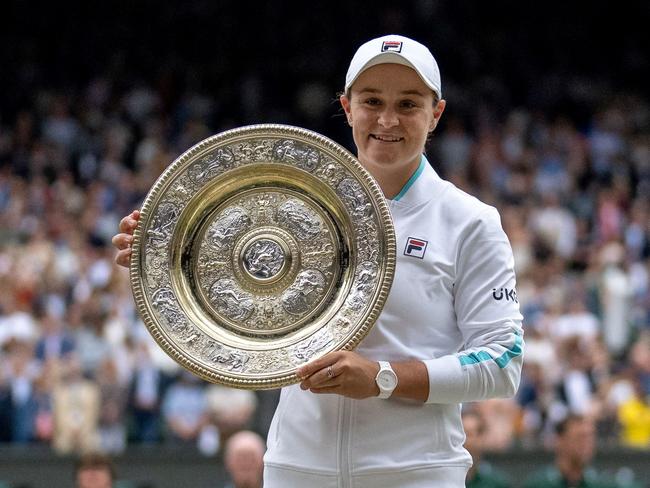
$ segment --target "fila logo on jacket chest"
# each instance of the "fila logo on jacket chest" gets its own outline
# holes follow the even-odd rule
[[[418,238],[412,237],[408,237],[404,251],[405,256],[415,257],[423,260],[425,254],[428,243],[426,240]]]

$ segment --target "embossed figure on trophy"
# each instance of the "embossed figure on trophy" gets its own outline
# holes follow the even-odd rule
[[[282,303],[283,307],[288,313],[295,314],[300,314],[309,310],[318,300],[321,296],[325,285],[325,278],[318,270],[304,270],[296,277],[296,281],[285,293],[282,298]]]
[[[214,283],[210,289],[209,297],[217,307],[219,311],[231,319],[240,321],[250,317],[255,308],[254,301],[250,295],[239,290],[239,294],[235,292],[236,286],[234,281],[229,279],[223,279]]]
[[[195,181],[198,182],[215,176],[226,169],[230,168],[233,164],[235,160],[233,153],[229,149],[220,148],[216,152],[205,157],[191,167],[188,171],[189,176]]]
[[[201,338],[201,334],[196,331],[193,326],[191,327],[187,327],[183,334],[178,338],[178,342],[187,345],[192,345]]]
[[[209,229],[206,236],[209,243],[214,247],[219,249],[230,244],[235,236],[247,228],[251,225],[251,220],[246,211],[240,207],[232,207],[225,210],[222,215]]]
[[[245,254],[244,258],[245,266],[249,273],[254,276],[260,278],[270,278],[276,275],[281,269],[284,263],[284,254],[280,246],[276,243],[267,239],[262,239],[252,244]]]
[[[298,238],[302,240],[311,239],[317,236],[321,230],[321,222],[317,215],[312,212],[304,205],[296,200],[288,200],[278,208],[277,218],[278,222],[287,226],[289,230],[294,232]]]
[[[214,362],[231,370],[241,371],[249,360],[249,356],[244,353],[227,349],[222,345],[211,341],[204,351],[205,357],[209,360]]]
[[[154,247],[161,247],[167,244],[167,242],[171,235],[175,223],[180,213],[178,209],[172,204],[165,204],[160,206],[159,211],[154,217],[151,226],[146,232],[148,239],[148,244]]]
[[[182,313],[179,311],[175,296],[172,290],[168,288],[161,288],[152,294],[152,304],[159,312],[161,316],[165,318],[170,328],[175,331],[181,329],[186,326]]]
[[[168,288],[161,288],[156,291],[152,296],[152,303],[157,309],[162,310],[168,308],[175,308],[176,304],[175,298],[172,290]]]
[[[357,245],[360,258],[366,261],[377,261],[379,257],[379,250],[377,245],[380,241],[376,232],[376,229],[372,223],[367,223],[369,219],[367,219],[359,226],[361,230],[357,238]]]
[[[262,160],[267,158],[269,148],[267,146],[266,141],[260,142],[250,141],[252,142],[244,143],[240,144],[237,149],[237,156],[238,161],[244,161],[253,162]]]
[[[146,277],[147,288],[154,290],[160,288],[161,284],[164,285],[169,281],[165,279],[165,270],[162,264],[166,262],[162,256],[160,250],[157,251],[147,252],[145,256],[145,262],[150,272]]]
[[[259,225],[267,222],[272,219],[272,213],[273,207],[271,198],[265,194],[260,194],[255,204],[254,210],[256,217],[256,224]]]
[[[327,331],[321,331],[314,335],[306,344],[302,344],[296,347],[293,354],[295,358],[301,362],[305,362],[311,359],[317,352],[330,345],[334,339]]]
[[[354,289],[350,295],[350,304],[352,309],[357,310],[363,306],[363,304],[367,302],[368,295],[372,293],[377,276],[377,269],[375,264],[371,262],[366,261],[361,263]]]
[[[341,178],[341,173],[337,165],[333,163],[329,163],[327,164],[321,167],[321,168],[318,172],[319,176],[330,184],[330,186],[335,187],[339,182]]]
[[[370,215],[372,210],[372,206],[363,192],[359,183],[352,179],[346,177],[337,187],[340,195],[347,205],[352,214],[360,218]]]
[[[293,161],[298,167],[311,172],[320,164],[320,153],[312,148],[301,145],[292,140],[283,140],[275,144],[273,151],[273,155],[275,159]]]

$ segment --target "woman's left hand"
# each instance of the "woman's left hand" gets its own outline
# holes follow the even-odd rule
[[[374,380],[379,370],[379,364],[351,351],[336,351],[328,354],[302,367],[297,371],[297,375],[302,379],[300,386],[303,390],[309,390],[314,393],[333,393],[357,399],[362,399],[379,395],[379,388]]]

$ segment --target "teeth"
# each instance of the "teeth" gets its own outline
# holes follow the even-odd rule
[[[385,136],[381,136],[373,135],[373,137],[381,141],[388,142],[397,142],[401,140],[401,138],[391,137]]]

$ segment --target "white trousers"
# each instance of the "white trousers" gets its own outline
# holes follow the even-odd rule
[[[395,472],[378,473],[355,475],[350,479],[345,480],[337,475],[320,474],[295,470],[287,467],[271,466],[266,465],[264,472],[264,488],[465,488],[465,476],[469,467],[461,466],[424,468]]]

